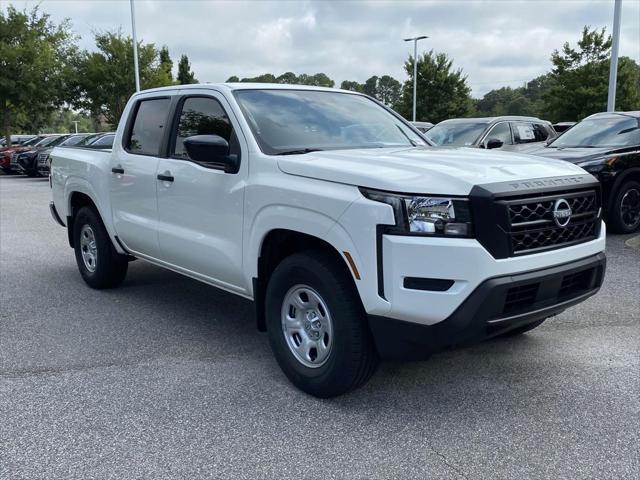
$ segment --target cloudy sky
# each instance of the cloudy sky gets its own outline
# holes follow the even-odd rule
[[[576,42],[584,25],[611,29],[613,20],[613,0],[501,0],[485,1],[463,0],[434,1],[242,1],[134,0],[139,40],[168,46],[175,63],[182,53],[188,54],[199,81],[220,82],[232,75],[253,76],[263,73],[326,73],[339,84],[344,79],[363,81],[372,75],[390,74],[402,81],[406,78],[402,66],[412,48],[403,38],[418,35],[429,35],[419,45],[420,49],[446,52],[466,74],[475,96],[480,96],[493,88],[522,85],[525,81],[550,70],[550,53],[567,41]],[[57,21],[68,16],[83,48],[93,49],[92,32],[118,29],[130,34],[129,0],[40,0],[0,0],[1,7],[11,4],[20,9],[38,4]],[[623,0],[620,54],[630,56],[640,63],[640,0]]]

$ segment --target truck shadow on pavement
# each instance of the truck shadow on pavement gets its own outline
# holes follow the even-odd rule
[[[260,362],[262,368],[269,370],[268,376],[279,378],[281,385],[298,395],[304,395],[289,384],[272,357],[266,334],[256,331],[253,302],[142,261],[132,262],[126,281],[120,288],[106,292],[109,297],[118,298],[121,304],[137,303],[144,310],[148,307],[161,314],[140,318],[129,317],[130,322],[159,322],[154,328],[160,330],[188,330],[201,335],[200,342],[206,345],[204,354],[212,357],[247,355],[254,357],[250,363]],[[541,386],[549,376],[535,359],[543,342],[534,332],[517,338],[491,340],[474,346],[441,352],[424,361],[414,362],[382,362],[378,371],[366,386],[346,396],[327,401],[342,404],[346,409],[354,401],[362,408],[359,403],[364,397],[375,409],[376,399],[385,404],[392,398],[399,399],[393,409],[405,408],[406,398],[418,399],[431,405],[444,403],[455,409],[455,405],[446,400],[449,395],[482,395],[499,396],[523,383],[523,379],[537,380]],[[176,345],[178,351],[189,345]],[[491,393],[486,389],[489,384],[492,389]]]

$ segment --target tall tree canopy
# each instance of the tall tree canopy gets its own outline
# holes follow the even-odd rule
[[[551,57],[553,67],[550,77],[553,84],[545,96],[545,109],[551,121],[572,120],[579,120],[593,113],[605,111],[607,106],[609,66],[610,62],[611,36],[606,34],[605,29],[591,31],[586,25],[575,48],[566,42],[561,51],[555,50]],[[629,57],[620,57],[617,78],[616,110],[640,110],[640,66]]]
[[[67,21],[55,26],[47,14],[40,13],[38,6],[29,12],[17,10],[10,4],[5,12],[0,9],[0,120],[4,136],[9,139],[12,131],[19,127],[35,131],[45,124],[54,110],[72,97],[68,87],[70,76],[69,66],[73,58],[77,53],[73,43],[74,38]]]
[[[448,118],[469,116],[473,110],[473,104],[470,94],[470,88],[467,84],[467,78],[460,69],[453,70],[452,61],[445,53],[436,53],[432,50],[418,58],[417,71],[417,97],[416,120],[423,121],[438,122]],[[411,118],[413,95],[413,71],[414,59],[410,56],[405,63],[405,70],[409,78],[404,84],[402,94],[397,109],[406,118]]]
[[[374,75],[361,84],[356,81],[352,81],[346,80],[341,83],[340,89],[355,91],[363,93],[375,98],[391,108],[396,108],[402,96],[402,84],[394,78],[388,75],[384,75],[381,77]]]
[[[253,77],[247,77],[240,79],[235,75],[228,78],[227,82],[269,83],[290,84],[307,85],[328,87],[332,87],[336,84],[325,73],[317,73],[313,75],[304,74],[296,75],[295,73],[288,71],[277,77],[273,74],[267,73]]]
[[[173,62],[170,56],[168,48],[165,44],[160,50],[159,55],[159,59],[161,67],[165,72],[169,79],[173,80],[173,76],[172,72],[173,66]]]
[[[95,35],[98,52],[84,52],[77,64],[77,86],[79,97],[77,105],[89,111],[94,118],[103,115],[108,123],[114,125],[118,123],[128,99],[135,91],[135,78],[133,60],[133,42],[131,38],[123,36],[121,32],[108,32]],[[140,80],[142,89],[171,85],[172,81],[167,73],[166,66],[161,64],[159,51],[154,44],[145,44],[140,41],[138,47]]]
[[[183,54],[180,59],[178,66],[177,80],[179,84],[193,84],[198,82],[194,74],[191,70],[191,66],[189,61],[188,56]]]

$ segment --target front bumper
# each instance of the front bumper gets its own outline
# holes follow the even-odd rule
[[[506,332],[513,329],[557,314],[569,307],[581,302],[598,291],[603,281],[606,263],[605,255],[601,252],[589,257],[563,264],[518,274],[498,276],[483,281],[448,318],[432,325],[428,325],[373,315],[369,315],[369,324],[380,355],[385,358],[424,358],[437,351],[447,348],[471,344]],[[427,302],[423,308],[427,310],[431,307]]]

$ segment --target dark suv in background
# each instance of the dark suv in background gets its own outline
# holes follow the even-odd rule
[[[586,118],[569,129],[556,139],[545,146],[535,146],[524,152],[545,157],[569,161],[581,167],[599,179],[602,186],[603,207],[608,227],[611,231],[619,233],[631,233],[640,229],[640,111],[624,112],[598,113]]]
[[[514,151],[518,151],[525,146],[535,143],[540,144],[557,136],[551,123],[534,117],[514,116],[501,116],[500,117],[468,118],[451,119],[440,122],[424,134],[430,140],[438,146],[461,146],[492,149],[499,148]]]

